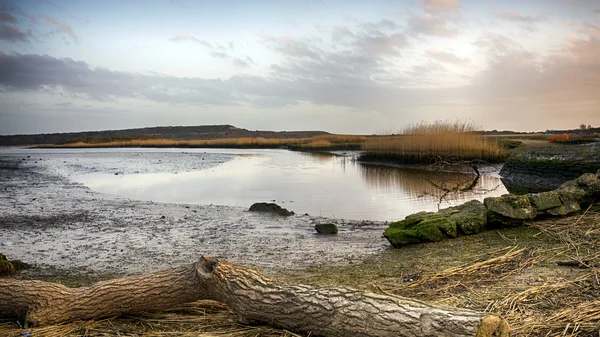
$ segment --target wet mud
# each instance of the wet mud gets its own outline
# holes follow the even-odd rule
[[[20,153],[0,154],[0,251],[10,258],[36,264],[44,269],[76,270],[99,274],[128,275],[150,272],[197,261],[202,255],[213,256],[273,271],[323,265],[344,265],[360,261],[389,247],[382,234],[387,225],[383,222],[348,221],[303,215],[284,217],[248,212],[246,207],[165,203],[135,200],[96,192],[70,179],[70,175],[83,170],[101,170],[111,173],[109,164],[96,165],[98,158],[91,158],[83,154],[45,153],[26,156]],[[196,155],[194,167],[199,170],[215,167],[231,159],[224,155]],[[314,231],[314,224],[325,222],[334,223],[339,227],[339,234],[334,236],[321,236]],[[149,154],[148,162],[165,164],[168,171],[177,170],[177,161],[170,161],[167,154]],[[117,174],[131,174],[144,170],[144,165],[129,167],[123,164],[114,166]],[[121,159],[106,155],[107,161]],[[122,172],[124,167],[131,172]]]

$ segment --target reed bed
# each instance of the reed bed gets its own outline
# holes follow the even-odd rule
[[[245,137],[243,138],[227,138],[207,140],[184,140],[162,139],[143,139],[117,140],[105,142],[96,142],[92,141],[88,142],[81,141],[73,143],[58,145],[54,145],[51,147],[63,147],[74,148],[95,147],[99,148],[112,147],[233,147],[237,148],[271,147],[276,147],[294,144],[300,144],[306,142],[306,139],[282,139],[255,137]]]
[[[268,148],[291,147],[296,149],[300,148],[317,149],[337,147],[345,148],[353,146],[359,148],[361,143],[367,138],[363,136],[349,135],[325,135],[309,138],[272,138],[254,137],[232,138],[225,138],[206,140],[184,140],[162,139],[130,139],[98,140],[93,139],[89,140],[63,144],[56,144],[43,147],[85,148],[138,147],[166,147],[199,148]]]
[[[507,158],[508,151],[500,146],[496,140],[478,135],[475,131],[476,126],[468,122],[437,121],[432,123],[422,123],[409,126],[405,128],[400,135],[385,136],[369,138],[364,142],[362,148],[364,152],[360,159],[367,160],[378,160],[393,161],[405,164],[428,164],[440,159],[447,160],[484,160],[490,162],[500,162]]]

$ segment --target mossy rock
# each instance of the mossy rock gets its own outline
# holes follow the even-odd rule
[[[316,231],[320,234],[338,234],[338,229],[336,225],[331,223],[326,223],[324,224],[316,224],[314,227]]]
[[[31,268],[30,265],[19,260],[8,260],[4,254],[0,253],[0,276],[12,275],[18,272],[18,271]]]
[[[528,195],[533,205],[538,212],[544,211],[549,209],[556,208],[562,206],[560,195],[558,191],[548,191],[550,192],[533,193]]]
[[[249,209],[249,211],[254,212],[259,212],[275,214],[283,216],[289,216],[294,215],[294,212],[286,209],[274,203],[258,202],[260,203],[254,203]]]
[[[386,237],[393,247],[398,248],[403,246],[425,242],[438,242],[446,238],[454,238],[463,234],[474,234],[484,230],[486,223],[486,210],[481,202],[473,200],[462,205],[441,210],[438,212],[421,212],[407,216],[404,220],[392,223],[384,233],[384,237]]]
[[[529,196],[507,195],[509,194],[498,197],[489,197],[484,199],[484,204],[488,211],[488,220],[496,223],[500,222],[506,225],[522,222],[524,220],[531,220],[535,218],[538,213],[532,204]]]
[[[576,179],[577,184],[586,194],[587,199],[600,197],[600,180],[597,174],[589,173],[585,173]]]

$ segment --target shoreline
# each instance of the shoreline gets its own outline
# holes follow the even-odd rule
[[[333,219],[315,216],[298,215],[284,218],[249,212],[243,207],[166,203],[135,200],[95,192],[64,177],[47,172],[43,166],[23,162],[16,157],[0,157],[0,236],[4,239],[0,243],[0,251],[12,259],[17,259],[44,267],[68,272],[75,271],[83,275],[132,275],[197,261],[203,255],[217,257],[269,271],[280,269],[297,269],[330,263],[345,264],[360,261],[365,257],[387,249],[390,245],[380,236],[386,226],[386,222]],[[340,235],[333,237],[319,236],[314,229],[314,224],[333,221],[339,227]],[[26,277],[35,277],[33,271],[24,273]]]

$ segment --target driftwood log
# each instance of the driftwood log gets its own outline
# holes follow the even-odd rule
[[[479,337],[510,336],[509,326],[503,318],[469,310],[441,308],[415,300],[371,293],[345,288],[318,288],[300,285],[290,285],[268,278],[256,270],[204,256],[199,262],[187,266],[135,277],[100,282],[88,287],[78,288],[68,288],[59,284],[40,281],[0,278],[0,317],[16,317],[24,320],[31,325],[48,325],[74,320],[82,320],[165,309],[177,304],[207,299],[223,302],[229,305],[241,323],[250,324],[260,323],[299,332],[309,332],[318,336],[474,336]]]

